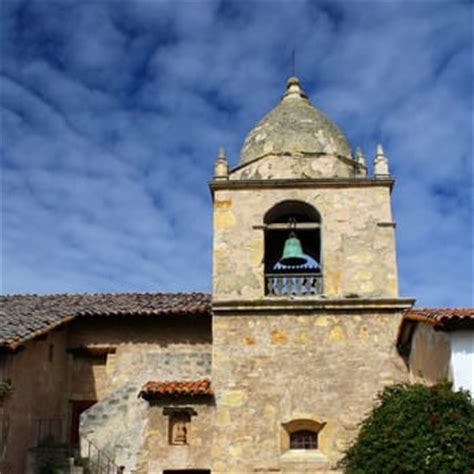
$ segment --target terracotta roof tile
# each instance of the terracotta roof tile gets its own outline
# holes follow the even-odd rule
[[[61,324],[74,318],[84,316],[104,316],[137,315],[157,316],[168,315],[196,315],[211,314],[211,295],[206,293],[191,292],[187,293],[115,293],[81,294],[31,295],[14,295],[0,296],[0,346],[7,346],[13,348],[25,341],[44,333]]]
[[[165,396],[195,396],[204,395],[211,396],[213,393],[211,389],[211,383],[209,379],[201,379],[203,380],[185,381],[150,381],[145,384],[140,391],[139,396],[148,400],[149,399],[157,398]]]
[[[442,308],[415,308],[404,311],[402,321],[399,327],[397,338],[397,346],[400,352],[406,355],[410,349],[410,342],[417,322],[423,322],[430,325],[439,330],[448,330],[469,327],[474,327],[474,308],[459,308],[455,307],[449,308],[446,307]]]
[[[441,328],[444,326],[462,321],[470,320],[474,320],[474,308],[416,308],[404,311],[403,318],[412,321],[422,321],[430,324],[437,328]]]

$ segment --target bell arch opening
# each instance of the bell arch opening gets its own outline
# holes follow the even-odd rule
[[[321,237],[321,215],[314,207],[305,202],[293,200],[287,200],[276,204],[264,214],[265,243],[264,255],[265,289],[266,296],[301,296],[322,294]]]

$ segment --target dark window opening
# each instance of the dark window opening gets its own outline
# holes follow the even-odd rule
[[[301,430],[290,434],[290,449],[318,449],[318,440],[317,433],[309,430]]]
[[[71,402],[71,413],[70,436],[70,441],[73,446],[78,446],[80,439],[79,424],[80,426],[80,416],[83,412],[96,403],[96,400],[76,400]]]
[[[205,469],[182,469],[180,470],[165,470],[164,469],[163,474],[211,474],[211,470]]]
[[[321,218],[317,210],[308,204],[300,201],[283,201],[272,208],[264,215],[265,235],[265,249],[264,260],[265,282],[265,291],[267,295],[276,296],[295,295],[299,296],[321,294],[322,289],[321,242]]]

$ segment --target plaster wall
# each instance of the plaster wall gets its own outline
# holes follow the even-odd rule
[[[412,339],[410,355],[409,359],[410,375],[410,381],[417,383],[422,383],[433,384],[444,379],[451,379],[450,363],[451,355],[450,339],[447,333],[440,331],[435,331],[431,325],[421,323],[417,323]]]
[[[67,404],[64,394],[67,390],[67,373],[66,334],[63,327],[52,331],[43,337],[26,343],[19,352],[6,356],[5,373],[11,380],[13,391],[4,403],[0,410],[3,415],[8,417],[9,426],[4,455],[1,461],[2,472],[13,474],[23,474],[26,470],[27,453],[29,448],[34,447],[51,430],[55,437],[65,438],[67,431],[64,421],[67,413]],[[42,423],[40,432],[38,424],[40,419],[45,420],[57,419],[62,421],[45,422]]]
[[[215,301],[232,300],[258,300],[264,298],[264,231],[257,227],[262,225],[264,214],[277,203],[286,200],[301,200],[315,207],[322,216],[322,257],[324,293],[327,297],[337,298],[349,294],[355,294],[366,297],[396,297],[398,293],[394,230],[390,204],[390,191],[387,185],[361,187],[354,185],[354,187],[288,188],[283,189],[258,187],[240,189],[216,190],[214,197],[213,295]]]
[[[457,331],[454,331],[449,334],[452,351],[451,364],[453,375],[454,389],[461,389],[470,390],[471,394],[474,394],[474,331],[470,330],[461,330]]]
[[[270,472],[329,472],[357,434],[358,424],[372,407],[377,393],[386,385],[407,380],[407,370],[394,345],[400,318],[399,312],[356,311],[343,313],[311,312],[300,314],[294,314],[223,315],[214,317],[213,385],[216,395],[216,418],[212,454],[212,473]],[[295,419],[307,419],[325,424],[319,435],[319,450],[305,453],[284,449],[285,431],[281,424]]]

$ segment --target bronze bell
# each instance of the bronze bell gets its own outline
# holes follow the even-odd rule
[[[293,266],[302,265],[307,263],[307,258],[303,251],[302,245],[300,241],[294,232],[291,232],[284,245],[283,253],[279,261],[282,265],[289,266]]]

